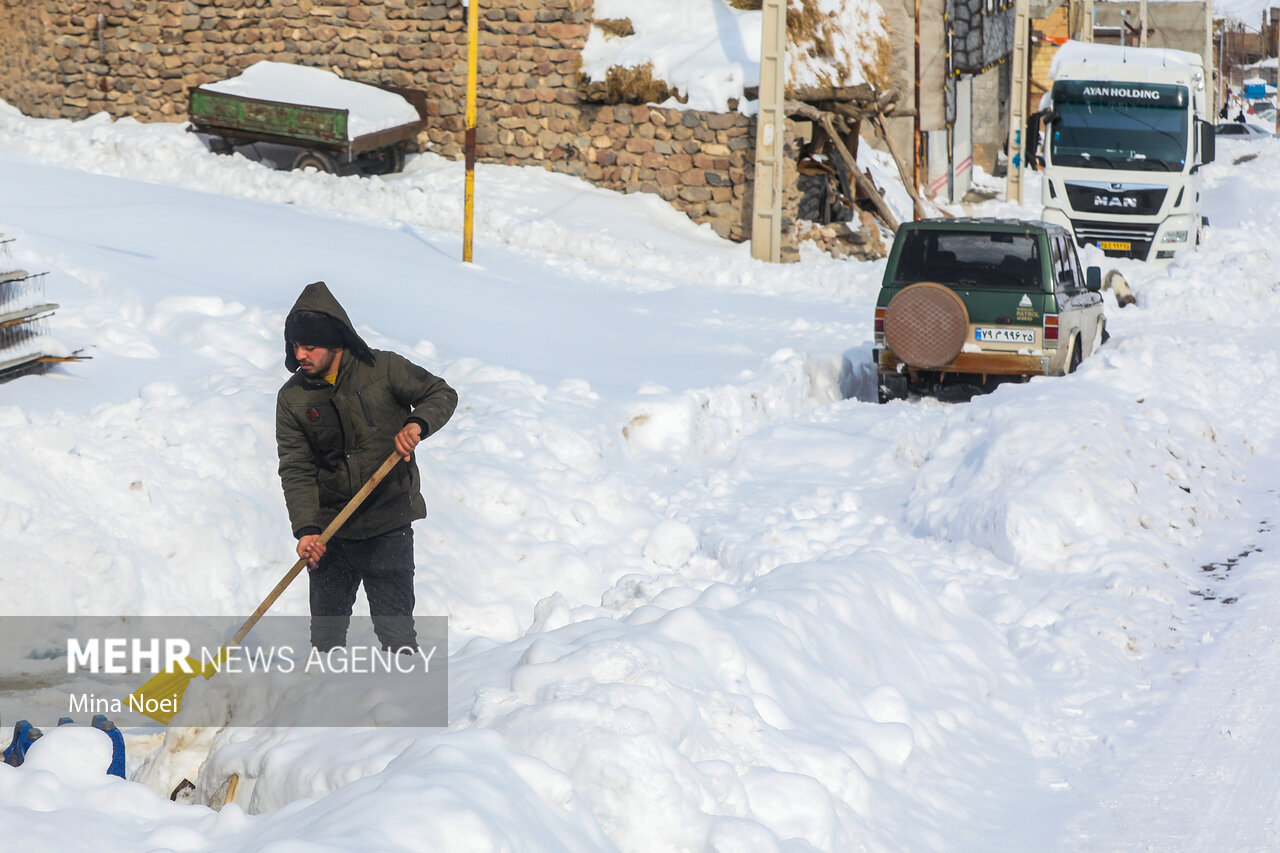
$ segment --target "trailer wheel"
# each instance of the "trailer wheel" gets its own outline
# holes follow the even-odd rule
[[[405,162],[405,154],[403,148],[397,144],[370,152],[369,161],[362,171],[369,175],[381,175],[402,172]]]
[[[325,152],[316,150],[306,150],[296,156],[291,166],[292,170],[300,171],[309,168],[331,174],[336,174],[338,170],[337,165],[332,156]]]

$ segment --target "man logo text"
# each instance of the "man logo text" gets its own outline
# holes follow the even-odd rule
[[[1094,196],[1093,203],[1095,207],[1112,207],[1137,208],[1137,199],[1129,197],[1107,196]]]

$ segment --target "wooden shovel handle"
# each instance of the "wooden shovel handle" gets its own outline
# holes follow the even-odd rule
[[[369,479],[322,532],[319,539],[322,545],[327,543],[385,477],[402,457],[398,451],[393,451]],[[227,646],[237,646],[244,638],[296,577],[307,562],[307,558],[301,558],[281,579],[229,642]]]

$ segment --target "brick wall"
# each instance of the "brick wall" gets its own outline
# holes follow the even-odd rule
[[[1047,18],[1034,20],[1031,27],[1040,37],[1034,41],[1031,50],[1031,65],[1029,77],[1029,112],[1037,111],[1040,98],[1053,87],[1049,74],[1050,66],[1061,42],[1070,36],[1066,5],[1053,11]]]
[[[188,88],[232,76],[263,59],[323,67],[350,79],[419,88],[427,92],[431,120],[418,145],[449,157],[460,157],[464,120],[466,57],[465,7],[457,0],[0,0],[0,97],[33,117],[82,118],[99,111],[145,120],[183,121]],[[736,113],[718,114],[586,102],[579,84],[580,55],[590,30],[592,0],[486,0],[481,8],[477,153],[484,162],[536,165],[578,176],[611,190],[656,193],[695,220],[736,241],[749,237],[755,121]]]

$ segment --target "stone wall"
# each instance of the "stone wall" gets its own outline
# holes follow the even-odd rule
[[[100,111],[145,120],[184,120],[188,88],[235,75],[248,66],[265,59],[322,67],[350,79],[418,88],[427,92],[431,120],[418,145],[449,157],[460,157],[463,136],[467,39],[462,0],[0,0],[0,97],[32,116],[79,119]],[[740,241],[749,237],[755,121],[736,113],[720,114],[587,102],[579,82],[580,56],[591,26],[592,0],[486,0],[481,10],[477,141],[480,161],[545,166],[620,192],[652,192],[723,236]]]

